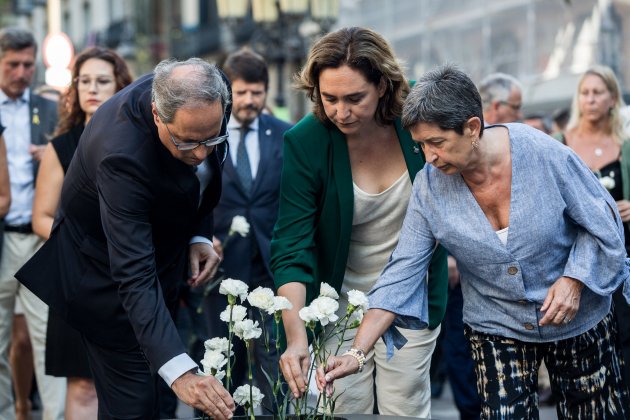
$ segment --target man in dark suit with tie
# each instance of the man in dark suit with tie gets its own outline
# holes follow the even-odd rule
[[[227,237],[234,216],[244,216],[250,225],[250,232],[245,238],[238,235],[230,239],[228,247],[224,251],[221,267],[227,277],[239,279],[247,283],[252,290],[259,286],[273,288],[273,280],[269,269],[270,241],[278,209],[282,155],[283,135],[291,125],[263,112],[265,106],[269,80],[267,66],[262,57],[249,49],[242,49],[227,57],[222,68],[232,83],[233,99],[232,117],[227,125],[230,131],[230,155],[226,161],[223,176],[222,196],[214,212],[216,245]],[[261,366],[272,378],[277,373],[278,356],[272,343],[270,354],[265,351],[263,340],[256,340],[253,349],[256,362],[255,378],[263,394],[270,397],[272,395],[266,379],[260,370]],[[206,312],[211,336],[227,336],[227,325],[218,318],[227,303],[225,296],[219,295],[215,290],[206,301]],[[240,341],[235,349],[237,363],[233,372],[235,387],[247,382],[246,371],[246,348]],[[257,310],[250,314],[262,324]],[[270,398],[265,398],[262,404],[271,408]],[[272,325],[272,317],[268,317],[268,322]],[[268,328],[272,333],[275,328]]]
[[[229,418],[234,408],[233,399],[215,378],[194,375],[197,365],[186,353],[171,316],[178,283],[185,279],[189,268],[188,283],[199,286],[213,275],[220,259],[212,247],[212,210],[218,201],[221,189],[221,166],[227,152],[226,129],[230,100],[229,89],[219,70],[199,58],[183,61],[165,60],[155,68],[154,74],[142,77],[101,106],[86,127],[64,181],[59,208],[50,238],[28,263],[16,274],[17,278],[82,333],[94,377],[99,403],[99,419],[122,418],[157,419],[157,374],[163,378],[181,400],[219,419]]]
[[[41,244],[40,238],[32,232],[31,219],[36,174],[45,145],[57,122],[57,108],[55,103],[33,93],[30,89],[34,76],[37,44],[32,34],[27,30],[16,28],[7,28],[0,31],[0,125],[6,128],[3,134],[5,139],[12,200],[9,211],[0,227],[0,239],[2,256],[0,262],[0,334],[0,419],[15,419],[16,408],[20,415],[30,415],[28,401],[18,397],[18,407],[14,408],[8,359],[8,350],[14,313],[17,304],[16,326],[25,330],[27,326],[30,343],[24,333],[15,335],[12,354],[14,385],[17,397],[27,394],[32,381],[32,365],[24,372],[18,369],[29,363],[20,349],[20,340],[25,337],[27,345],[32,344],[35,372],[44,410],[44,419],[63,419],[66,380],[45,375],[45,342],[48,308],[42,301],[18,283],[14,276],[15,272],[31,257]]]

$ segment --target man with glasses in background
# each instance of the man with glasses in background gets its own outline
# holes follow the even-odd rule
[[[184,61],[166,60],[157,65],[153,74],[141,78],[101,106],[87,125],[65,178],[58,211],[50,238],[27,264],[15,276],[63,317],[82,334],[96,386],[100,419],[127,418],[158,419],[158,374],[170,386],[180,400],[220,420],[230,418],[235,407],[231,397],[215,377],[194,375],[198,366],[187,354],[171,316],[176,302],[178,285],[185,279],[193,286],[203,284],[214,275],[220,260],[211,243],[213,231],[212,211],[219,199],[221,188],[221,169],[227,153],[226,133],[230,110],[229,83],[216,67],[196,58]]]
[[[517,79],[510,75],[502,73],[492,73],[486,77],[479,83],[478,88],[482,100],[484,123],[488,125],[514,122],[522,119],[521,109],[522,105],[522,87],[520,83]]]

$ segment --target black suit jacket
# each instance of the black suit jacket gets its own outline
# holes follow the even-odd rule
[[[180,339],[168,308],[174,303],[178,283],[186,278],[189,239],[195,235],[212,237],[212,210],[218,201],[221,189],[221,164],[228,145],[217,146],[207,160],[212,178],[199,204],[199,182],[192,168],[172,156],[160,141],[151,111],[151,85],[153,77],[149,75],[140,79],[103,104],[94,115],[85,129],[64,181],[59,208],[50,238],[28,263],[15,276],[73,326],[97,343],[108,348],[127,349],[140,345],[154,373],[171,358],[187,351]]]
[[[226,160],[223,176],[222,197],[214,211],[215,225],[215,234],[222,242],[228,234],[233,216],[240,215],[245,216],[250,224],[250,235],[244,239],[238,235],[231,240],[224,254],[224,258],[221,266],[228,277],[236,278],[256,286],[258,282],[268,281],[267,287],[273,287],[269,266],[271,234],[277,217],[279,197],[283,147],[283,135],[292,125],[269,115],[260,114],[258,130],[260,150],[260,162],[250,194],[246,194],[230,158]],[[260,253],[265,270],[255,270],[258,274],[262,271],[267,272],[267,279],[252,278],[252,267],[250,263],[255,253]]]

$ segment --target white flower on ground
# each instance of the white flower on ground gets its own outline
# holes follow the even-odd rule
[[[219,293],[224,295],[228,295],[241,298],[240,299],[242,303],[246,299],[248,291],[248,285],[245,283],[239,280],[229,278],[222,281],[219,288]]]
[[[335,289],[327,283],[323,282],[320,286],[320,292],[319,296],[322,297],[328,297],[336,300],[339,299],[339,296]]]
[[[216,371],[220,370],[223,366],[227,364],[228,360],[222,352],[218,351],[207,351],[204,353],[204,357],[201,361],[201,365],[202,364],[204,368],[204,372],[209,372],[212,370]]]
[[[322,326],[326,326],[330,322],[334,322],[338,320],[338,317],[335,312],[339,309],[339,305],[337,301],[332,298],[324,296],[320,296],[312,301],[309,306],[313,311],[317,317]]]
[[[274,296],[273,301],[273,307],[266,311],[270,314],[280,311],[284,310],[288,310],[292,309],[293,305],[291,303],[286,297],[282,296]]]
[[[243,237],[247,236],[250,230],[250,225],[247,220],[244,216],[237,215],[233,217],[229,232],[229,235],[234,233],[238,234]]]
[[[251,387],[252,404],[252,408],[258,407],[261,403],[264,397],[264,396],[257,387],[249,385],[243,385],[238,387],[235,391],[233,395],[234,402],[241,406],[250,405],[250,389]]]
[[[215,337],[204,342],[204,346],[207,351],[219,351],[227,356],[228,344],[230,349],[230,355],[233,355],[232,346],[229,342],[228,338],[222,337]]]
[[[237,336],[243,340],[247,340],[259,338],[262,334],[262,330],[263,329],[259,328],[258,321],[253,321],[250,319],[245,319],[234,324],[234,332]]]
[[[356,308],[360,309],[363,311],[367,311],[368,307],[368,299],[366,295],[362,292],[357,290],[351,290],[347,292],[349,304]]]
[[[241,321],[246,318],[247,314],[247,310],[244,306],[238,305],[233,305],[231,308],[229,304],[225,310],[220,313],[220,319],[225,322],[230,322],[230,310],[232,312],[231,322],[236,322]]]
[[[310,306],[307,306],[300,309],[299,314],[300,319],[307,323],[318,321],[318,317],[317,315]]]
[[[269,309],[273,307],[274,301],[274,295],[273,291],[269,288],[264,288],[259,286],[248,294],[247,300],[251,306],[258,308],[265,311],[269,311]]]

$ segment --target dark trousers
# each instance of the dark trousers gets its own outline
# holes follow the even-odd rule
[[[88,357],[95,384],[98,400],[98,420],[121,419],[153,420],[158,418],[157,395],[157,385],[160,378],[151,374],[148,363],[137,344],[129,348],[106,348],[91,341],[87,337],[83,337]]]
[[[464,334],[463,311],[463,299],[461,287],[459,284],[449,291],[448,301],[445,318],[443,323],[444,335],[442,344],[444,361],[447,368],[448,378],[456,405],[460,414],[460,420],[479,420],[481,411],[481,402],[477,392],[474,365],[471,352],[470,343]]]
[[[549,371],[552,392],[557,402],[557,414],[559,419],[630,419],[630,394],[622,379],[623,358],[616,342],[617,329],[612,311],[593,328],[582,334],[568,339],[545,343],[528,343],[513,339],[476,332],[466,325],[466,335],[470,339],[476,368],[478,392],[482,400],[482,418],[487,419],[539,419],[537,404],[538,369],[543,359]]]

